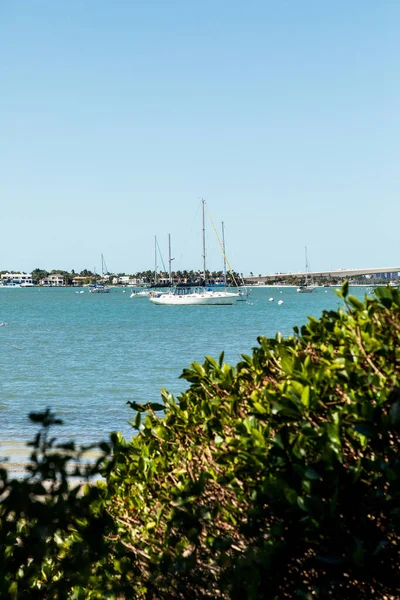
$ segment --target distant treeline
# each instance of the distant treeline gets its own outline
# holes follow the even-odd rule
[[[74,270],[68,271],[60,269],[47,270],[36,268],[31,273],[32,279],[38,284],[47,278],[51,275],[58,275],[63,276],[65,285],[72,285],[74,281],[78,277],[83,278],[82,283],[90,283],[101,278],[116,283],[124,284],[127,278],[141,284],[154,285],[154,283],[165,283],[169,281],[169,273],[161,271],[155,274],[153,270],[139,271],[135,273],[127,273],[123,272],[113,273],[108,273],[101,275],[93,270],[85,269],[79,272]],[[172,279],[174,283],[200,283],[204,282],[204,276],[202,271],[186,270],[178,270],[171,273]],[[220,283],[224,282],[224,273],[221,271],[206,271],[206,280],[210,283]],[[233,284],[242,282],[243,274],[233,272],[227,274],[227,284]],[[15,272],[15,271],[2,270],[0,275]]]

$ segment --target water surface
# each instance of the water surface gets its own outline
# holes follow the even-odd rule
[[[293,326],[304,324],[308,315],[320,316],[322,309],[337,308],[340,302],[333,288],[320,288],[311,294],[298,294],[294,288],[263,288],[252,288],[250,301],[231,306],[157,306],[141,298],[130,298],[130,290],[113,289],[109,294],[76,294],[72,288],[28,288],[0,289],[0,321],[8,324],[0,329],[1,381],[0,385],[1,455],[17,456],[21,452],[21,443],[32,438],[36,430],[27,417],[28,413],[50,407],[62,417],[67,425],[62,429],[79,442],[87,443],[104,439],[110,431],[120,431],[130,439],[132,430],[128,423],[133,414],[126,401],[159,401],[162,386],[176,394],[185,389],[186,383],[178,377],[184,368],[194,361],[202,361],[206,354],[217,358],[224,349],[226,362],[236,365],[242,353],[249,353],[256,344],[258,335],[274,336],[278,330],[285,335],[291,334]],[[365,288],[352,288],[352,293],[361,298],[365,293]]]

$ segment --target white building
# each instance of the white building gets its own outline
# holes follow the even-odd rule
[[[34,283],[31,273],[20,273],[8,272],[1,275],[2,285],[7,284],[19,285],[23,284],[28,285],[33,285]]]
[[[136,278],[129,276],[122,276],[118,277],[114,277],[112,280],[113,285],[114,284],[118,284],[128,286],[139,286],[144,284],[142,283],[144,283],[142,278]]]
[[[55,287],[60,286],[64,286],[64,276],[58,273],[54,274],[50,274],[45,278],[40,281],[41,285],[46,286]]]

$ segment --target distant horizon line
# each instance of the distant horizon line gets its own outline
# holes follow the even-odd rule
[[[363,275],[368,275],[396,273],[400,274],[400,266],[395,267],[377,267],[355,268],[306,271],[299,271],[277,272],[254,275],[252,270],[248,275],[244,275],[243,272],[233,270],[233,273],[237,273],[249,280],[257,280],[288,277],[308,276],[331,277],[329,276],[339,277]],[[101,275],[97,271],[93,271],[88,269],[83,269],[78,272],[74,269],[69,270],[63,269],[40,269],[37,267],[31,271],[17,270],[0,270],[0,275],[31,275],[36,271],[43,271],[49,274],[66,273],[80,277],[86,277],[80,274],[85,271],[90,275]],[[103,275],[122,276],[134,276],[148,272],[154,273],[154,268],[152,269],[145,269],[130,273],[120,271],[103,273]],[[177,269],[172,271],[172,273],[191,273],[201,273],[203,269]],[[210,273],[223,273],[223,269],[205,269]],[[168,274],[168,270],[157,271],[157,274]]]

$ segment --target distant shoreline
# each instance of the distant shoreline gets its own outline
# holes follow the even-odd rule
[[[13,285],[0,285],[0,289],[12,290],[13,289],[43,289],[47,290],[52,289],[69,289],[73,290],[84,289],[89,289],[90,286],[61,285],[45,286],[39,285],[27,286]],[[268,288],[297,288],[299,284],[282,284],[276,283],[274,284],[270,283],[266,284],[245,284],[241,287],[255,288],[259,289]],[[119,285],[107,285],[108,288],[117,290],[120,289],[139,289],[148,288],[152,286],[126,285],[121,284]],[[355,283],[351,283],[348,287],[386,287],[389,283],[365,283],[361,284]],[[314,284],[315,289],[332,288],[339,288],[342,286],[343,282],[335,284],[330,284],[322,285]],[[231,284],[226,287],[236,287]],[[196,283],[191,287],[196,287]],[[162,288],[167,286],[158,286]],[[209,287],[213,287],[212,283]]]

